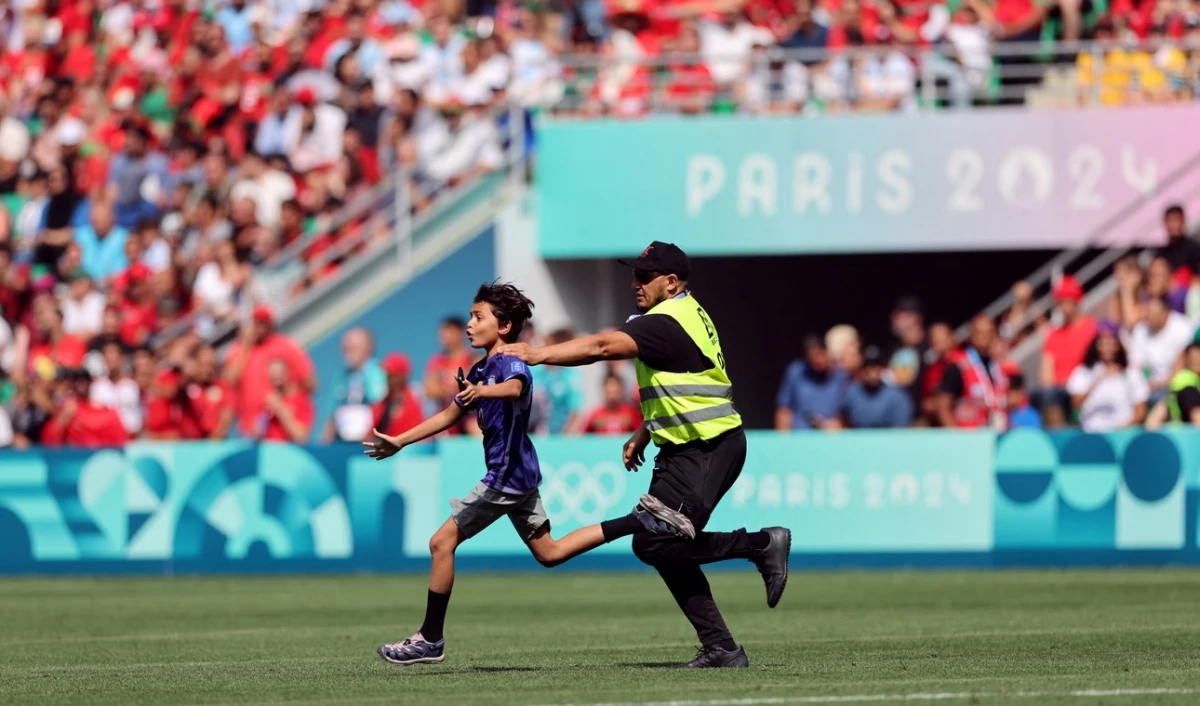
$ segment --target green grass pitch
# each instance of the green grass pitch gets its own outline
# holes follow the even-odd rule
[[[780,608],[767,610],[758,575],[748,565],[744,571],[713,572],[712,585],[732,630],[749,652],[750,670],[672,671],[655,665],[692,657],[695,637],[655,574],[545,573],[460,576],[450,608],[447,659],[442,665],[391,666],[374,655],[378,643],[407,637],[421,623],[426,588],[424,576],[131,579],[20,579],[0,581],[0,704],[391,704],[661,704],[719,706],[861,703],[1200,705],[1200,571],[1170,570],[793,574]]]

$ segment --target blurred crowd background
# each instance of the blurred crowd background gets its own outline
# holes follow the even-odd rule
[[[130,438],[223,438],[229,435],[300,442],[362,439],[373,425],[395,431],[417,423],[453,395],[453,373],[473,363],[459,320],[449,317],[437,333],[443,352],[428,361],[411,361],[400,351],[377,351],[365,329],[345,334],[343,371],[315,371],[303,348],[275,330],[276,308],[336,274],[346,258],[391,235],[385,214],[400,207],[421,214],[444,194],[502,168],[508,150],[534,151],[533,113],[633,117],[653,113],[867,112],[1041,101],[1113,105],[1193,99],[1199,75],[1200,1],[1194,0],[826,0],[557,0],[550,2],[455,0],[8,0],[0,12],[0,445],[119,443]],[[1068,277],[1056,285],[1057,309],[1046,321],[1026,321],[1020,282],[1016,306],[1000,321],[976,320],[964,341],[945,323],[927,320],[924,303],[906,298],[893,312],[894,341],[862,342],[851,325],[811,337],[781,381],[776,419],[779,428],[1071,424],[1098,429],[1200,415],[1200,392],[1184,392],[1185,372],[1200,373],[1200,349],[1191,348],[1200,310],[1200,247],[1187,237],[1184,213],[1165,215],[1170,246],[1117,263],[1121,288],[1102,318],[1080,314],[1081,288]],[[591,409],[574,370],[547,368],[538,378],[537,429],[546,433],[627,433],[639,423],[631,366],[612,365]],[[1041,328],[1050,331],[1038,379],[1027,379],[1005,362],[1008,347]],[[334,410],[314,410],[313,391],[320,384],[337,390]],[[576,333],[529,329],[533,340],[564,340]]]

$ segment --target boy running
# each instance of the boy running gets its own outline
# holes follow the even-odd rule
[[[419,631],[403,641],[379,646],[378,655],[392,664],[440,663],[444,658],[444,621],[454,580],[454,557],[457,546],[506,515],[535,558],[544,566],[555,566],[600,545],[644,529],[657,533],[685,534],[694,531],[688,521],[645,495],[640,506],[630,515],[576,530],[556,541],[550,534],[550,525],[537,489],[542,479],[536,453],[528,434],[532,395],[532,374],[527,364],[517,357],[496,353],[501,344],[515,342],[532,313],[533,303],[512,284],[483,284],[476,293],[466,331],[471,347],[486,350],[487,356],[472,367],[452,405],[404,434],[391,437],[374,430],[377,440],[363,442],[368,456],[377,459],[387,458],[406,446],[451,428],[469,411],[476,411],[483,438],[487,469],[484,479],[464,498],[451,500],[452,514],[430,540],[432,567],[425,619]]]

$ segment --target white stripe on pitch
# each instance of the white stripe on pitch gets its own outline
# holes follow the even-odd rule
[[[1000,692],[942,692],[932,693],[833,695],[793,696],[703,700],[683,700],[648,702],[628,702],[581,704],[559,704],[553,706],[766,706],[816,704],[845,704],[896,701],[913,702],[929,702],[963,700],[986,698],[1030,698],[1109,697],[1125,696],[1132,697],[1170,695],[1191,695],[1200,694],[1200,690],[1194,689],[1155,688],[1151,689],[1115,689],[1103,690],[1095,689],[1070,691]]]

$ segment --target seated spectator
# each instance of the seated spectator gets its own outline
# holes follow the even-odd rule
[[[733,5],[728,5],[720,10],[719,18],[715,21],[704,19],[698,23],[702,55],[706,60],[713,79],[720,87],[728,88],[745,77],[749,70],[749,60],[754,46],[760,42],[772,44],[774,39],[769,30],[756,26],[747,20],[740,9]]]
[[[1171,379],[1169,395],[1154,406],[1147,418],[1146,427],[1151,430],[1156,430],[1166,422],[1189,424],[1200,427],[1200,343],[1192,342],[1185,350],[1183,357],[1183,366]]]
[[[212,440],[225,439],[234,419],[236,408],[236,400],[233,388],[218,375],[217,355],[215,349],[209,345],[200,345],[183,365],[184,388],[192,408],[196,414],[203,437]]]
[[[251,275],[251,268],[249,264],[239,259],[233,242],[228,240],[217,243],[214,260],[199,267],[192,289],[192,308],[197,313],[196,328],[198,334],[205,338],[211,337],[217,325],[232,320],[235,315],[238,298]]]
[[[239,430],[243,436],[261,438],[264,432],[263,420],[268,397],[277,388],[268,375],[268,369],[272,361],[281,361],[288,373],[288,394],[310,393],[315,387],[314,366],[306,351],[293,340],[274,330],[275,319],[271,308],[261,305],[254,310],[251,323],[243,324],[238,340],[231,345],[226,355],[225,380],[235,387],[239,408]],[[275,394],[276,403],[280,396]]]
[[[1073,275],[1065,275],[1053,289],[1056,310],[1060,318],[1059,326],[1052,326],[1047,333],[1043,345],[1039,372],[1041,391],[1040,406],[1047,428],[1060,428],[1065,426],[1071,407],[1070,397],[1065,388],[1068,380],[1083,360],[1095,335],[1097,325],[1094,319],[1082,313],[1081,305],[1084,295],[1083,287]]]
[[[949,363],[950,356],[959,347],[952,328],[944,322],[936,322],[929,327],[929,346],[923,358],[926,362],[918,386],[918,399],[922,423],[935,427],[938,423],[936,395]]]
[[[106,305],[105,295],[94,288],[92,280],[86,273],[81,272],[72,276],[69,280],[68,295],[62,299],[63,323],[64,332],[87,341],[100,332],[103,322],[103,316]]]
[[[1042,419],[1040,414],[1030,403],[1030,397],[1022,374],[1016,373],[1009,376],[1009,386],[1007,403],[1008,429],[1027,428],[1042,429]]]
[[[264,399],[263,408],[258,417],[253,437],[260,440],[288,442],[302,445],[308,438],[316,416],[309,393],[295,382],[288,362],[275,357],[269,361],[267,367],[268,391]]]
[[[1116,323],[1125,330],[1132,330],[1142,319],[1141,303],[1146,294],[1146,274],[1139,263],[1137,255],[1129,254],[1119,259],[1114,265],[1113,271],[1117,289],[1108,303],[1108,319]]]
[[[155,384],[146,402],[146,422],[145,426],[146,438],[157,440],[197,440],[205,438],[201,422],[200,410],[196,408],[183,386],[180,373],[172,369],[167,369],[159,372],[155,380]]]
[[[624,383],[620,377],[610,373],[605,377],[603,385],[603,404],[587,414],[582,423],[582,432],[586,434],[630,434],[642,425],[643,419],[639,408],[629,403]]]
[[[131,266],[126,257],[126,241],[129,236],[128,231],[114,222],[112,208],[105,203],[93,203],[91,209],[90,224],[75,228],[74,240],[80,245],[84,271],[98,281],[108,281]]]
[[[910,426],[913,418],[913,403],[907,392],[884,381],[885,365],[883,355],[877,347],[868,346],[862,354],[863,364],[858,380],[849,387],[844,405],[845,419],[850,428],[897,428]]]
[[[924,394],[922,389],[925,369],[929,362],[929,351],[930,345],[926,333],[921,302],[916,297],[905,297],[896,302],[891,313],[891,330],[896,339],[889,356],[888,373],[890,382],[898,387],[907,390],[915,406],[920,404]]]
[[[779,44],[786,49],[805,50],[824,50],[829,43],[829,32],[828,28],[814,19],[813,10],[813,0],[796,0],[794,6],[794,12],[785,22],[784,34],[786,38]]]
[[[329,443],[335,440],[347,442],[357,442],[369,437],[373,420],[373,406],[385,397],[387,390],[387,381],[384,371],[374,357],[374,338],[367,328],[357,327],[349,330],[343,335],[341,346],[344,366],[334,382],[333,391],[334,410],[321,435],[321,443]]]
[[[991,7],[982,0],[966,0],[953,15],[945,5],[935,5],[930,8],[930,21],[920,29],[921,39],[932,42],[944,39],[952,51],[948,54],[931,52],[923,56],[923,69],[934,77],[947,79],[949,85],[950,101],[955,108],[969,107],[974,93],[986,87],[992,67],[992,58],[990,53],[991,33],[994,17]]]
[[[669,107],[682,114],[697,114],[708,110],[716,93],[717,88],[708,66],[694,57],[700,50],[699,38],[694,25],[688,24],[682,27],[676,50],[677,53],[691,58],[673,62],[669,67],[670,80],[665,87],[665,99]]]
[[[1152,404],[1166,396],[1169,382],[1175,371],[1175,364],[1181,353],[1192,340],[1195,328],[1184,315],[1171,310],[1167,299],[1161,295],[1148,300],[1145,311],[1145,319],[1130,332],[1127,339],[1129,366],[1142,374],[1149,384]]]
[[[474,362],[474,357],[470,349],[466,346],[465,323],[459,316],[445,317],[439,326],[437,334],[440,350],[431,357],[426,366],[424,383],[426,400],[438,411],[451,405],[459,390],[456,381],[458,370],[469,371]],[[448,433],[459,433],[453,427]]]
[[[18,384],[10,406],[12,427],[14,432],[13,447],[18,450],[27,449],[36,444],[41,443],[43,429],[59,409],[52,397],[49,387],[50,383],[40,377],[31,377]]]
[[[1136,368],[1130,368],[1126,352],[1115,330],[1106,327],[1098,332],[1082,363],[1071,375],[1067,387],[1072,397],[1072,404],[1078,412],[1081,427],[1088,432],[1107,432],[1140,424],[1145,419],[1150,391],[1145,378]]]
[[[1181,205],[1175,204],[1168,207],[1163,214],[1163,224],[1166,237],[1166,244],[1156,251],[1154,255],[1166,258],[1172,274],[1182,268],[1187,268],[1191,276],[1200,276],[1200,243],[1188,236],[1185,212]]]
[[[834,366],[825,343],[820,337],[806,336],[804,343],[804,359],[792,361],[785,372],[777,398],[775,429],[782,431],[797,429],[836,429],[842,427],[838,417],[844,406],[846,394],[850,384],[850,378],[847,372]]]
[[[127,431],[132,438],[141,432],[143,425],[143,412],[141,394],[141,389],[126,368],[125,346],[118,340],[106,340],[100,350],[103,366],[103,374],[96,376],[92,383],[88,396],[94,404],[117,411]]]
[[[123,446],[130,438],[119,416],[114,410],[92,403],[88,396],[91,383],[91,374],[85,369],[63,369],[63,379],[67,386],[65,398],[52,418],[47,421],[41,431],[41,444],[48,446],[70,446],[92,448]]]
[[[1008,397],[1009,376],[1016,371],[1010,362],[993,357],[998,339],[995,322],[989,317],[981,313],[972,320],[970,337],[966,346],[950,355],[936,398],[939,424],[944,427],[1006,429],[1008,420],[1006,406]]]
[[[825,336],[825,343],[836,368],[846,371],[851,378],[857,375],[862,365],[861,345],[858,332],[853,326],[843,324],[832,327]]]
[[[32,328],[20,327],[18,331],[18,349],[24,342],[27,352],[23,359],[27,372],[39,375],[48,380],[53,380],[59,367],[76,368],[82,365],[86,354],[86,344],[78,337],[67,334],[63,327],[63,315],[52,295],[43,294],[35,297],[32,306]]]
[[[401,434],[419,425],[425,418],[418,398],[409,383],[411,364],[408,358],[401,353],[392,353],[383,358],[382,369],[386,376],[386,392],[383,398],[373,405],[373,428],[387,435],[396,435]],[[369,432],[363,436],[367,438]]]

